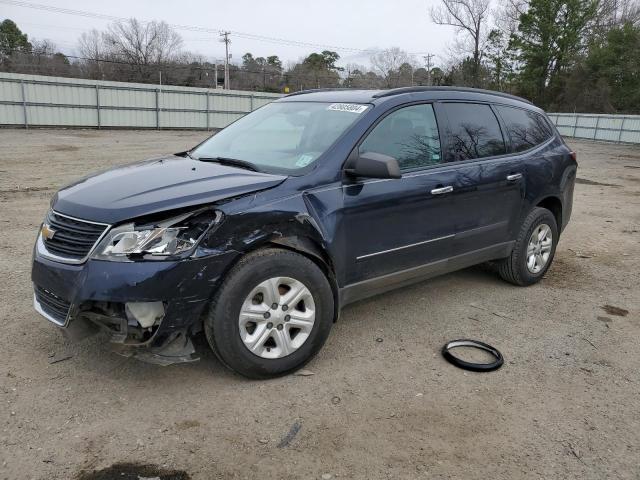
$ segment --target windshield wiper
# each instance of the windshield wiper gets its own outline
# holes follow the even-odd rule
[[[258,172],[260,171],[253,163],[243,160],[233,158],[225,157],[200,157],[195,160],[206,162],[212,162],[219,163],[223,165],[233,166],[250,170]]]

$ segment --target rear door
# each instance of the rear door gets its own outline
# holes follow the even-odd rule
[[[441,102],[437,108],[439,121],[446,119],[444,156],[446,162],[456,165],[457,175],[453,190],[455,209],[455,237],[452,247],[452,256],[477,253],[482,257],[493,248],[514,238],[524,198],[523,163],[509,153],[509,141],[492,106],[485,103],[457,102]]]

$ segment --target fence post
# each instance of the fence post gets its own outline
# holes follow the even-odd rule
[[[595,117],[597,118],[595,127],[594,131],[593,140],[596,140],[597,136],[600,119],[600,116]]]
[[[575,117],[573,129],[573,133],[572,137],[575,138],[576,138],[577,125],[578,121],[578,114],[574,112],[574,117]]]
[[[254,109],[254,98],[252,94],[250,97],[250,111],[252,112]]]
[[[22,79],[20,80],[22,97],[23,109],[24,121],[25,129],[28,129],[28,119],[27,110],[26,97],[24,80]]]
[[[159,130],[160,126],[160,114],[159,93],[159,89],[157,88],[155,89],[156,117],[156,129]]]
[[[99,86],[97,83],[95,86],[96,98],[97,118],[97,128],[100,129],[101,127],[101,116],[100,109]]]
[[[207,89],[206,96],[206,130],[209,131],[210,129],[210,112],[209,114],[210,106],[210,97],[209,92]]]
[[[620,130],[619,128],[617,143],[620,143],[623,130],[624,123],[626,119],[626,117],[622,117],[621,121]]]

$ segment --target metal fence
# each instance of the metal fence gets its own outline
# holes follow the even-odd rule
[[[6,73],[0,73],[0,126],[45,127],[131,128],[180,129],[215,129],[222,128],[243,115],[282,96],[278,94],[130,83]],[[615,115],[550,113],[549,116],[563,136],[604,141],[640,144],[640,115]]]
[[[170,129],[213,129],[222,128],[243,115],[281,96],[277,94],[129,83],[5,73],[0,73],[0,126],[45,127],[141,128]]]
[[[621,143],[635,143],[640,144],[640,115],[621,115],[554,113],[547,114],[556,126],[560,134],[566,137],[570,137],[600,141],[607,141]]]

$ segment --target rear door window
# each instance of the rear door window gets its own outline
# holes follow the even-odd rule
[[[496,106],[500,116],[506,124],[512,147],[515,152],[519,152],[527,150],[543,143],[551,137],[553,133],[549,125],[544,117],[538,113],[518,108],[502,106]]]
[[[441,162],[441,149],[437,125],[432,104],[419,104],[401,108],[391,113],[379,122],[359,147],[359,152],[375,152],[391,156],[397,159],[401,170],[406,170],[430,166]]]
[[[489,105],[468,103],[442,103],[441,107],[448,120],[447,134],[448,144],[446,150],[446,161],[451,162],[482,158],[505,154],[506,150],[504,139],[497,118]]]

